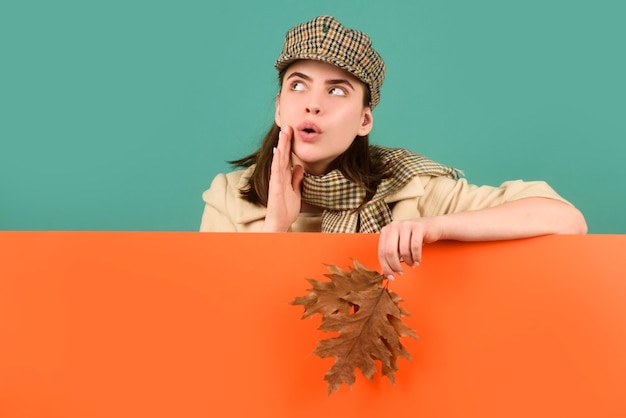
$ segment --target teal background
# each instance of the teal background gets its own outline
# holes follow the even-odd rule
[[[545,180],[585,213],[591,233],[626,233],[626,186],[623,179],[623,162],[626,151],[626,1],[527,0],[335,1],[302,2],[273,0],[216,2],[187,0],[15,1],[0,2],[0,230],[198,230],[203,205],[201,195],[216,174],[230,169],[226,161],[254,151],[272,119],[277,82],[273,65],[288,27],[321,14],[334,14],[344,25],[367,31],[389,67],[380,105],[375,109],[374,143],[410,148],[441,162],[463,169],[470,183],[495,185],[510,179]]]

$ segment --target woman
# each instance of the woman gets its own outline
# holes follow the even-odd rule
[[[496,187],[471,185],[459,177],[458,170],[439,164],[411,151],[369,145],[368,136],[372,129],[374,120],[372,111],[380,99],[380,90],[385,74],[385,65],[366,34],[343,26],[331,16],[321,16],[288,30],[283,49],[275,65],[279,73],[280,90],[276,98],[275,122],[257,152],[231,163],[244,169],[217,176],[203,196],[206,203],[200,231],[327,232],[380,232],[378,252],[382,273],[390,279],[403,271],[402,262],[415,268],[421,261],[422,244],[441,240],[483,241],[511,239],[550,234],[586,233],[587,227],[582,214],[543,182],[511,181]]]

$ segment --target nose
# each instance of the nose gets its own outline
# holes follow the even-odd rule
[[[310,113],[314,115],[318,115],[321,113],[322,109],[320,105],[315,103],[311,103],[307,105],[306,109],[307,113]]]

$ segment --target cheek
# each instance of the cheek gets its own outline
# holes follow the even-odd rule
[[[361,127],[363,121],[362,114],[360,110],[356,111],[352,110],[353,111],[347,112],[339,118],[342,122],[343,131],[347,134],[351,134],[353,138],[356,135]]]
[[[281,125],[284,123],[288,124],[293,122],[293,115],[295,107],[293,101],[287,100],[283,99],[278,102],[278,106],[276,114],[277,124]]]

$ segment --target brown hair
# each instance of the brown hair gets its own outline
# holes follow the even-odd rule
[[[372,199],[381,181],[389,176],[385,165],[377,153],[372,152],[369,145],[369,136],[356,136],[351,145],[330,164],[329,170],[338,169],[349,180],[363,188],[366,192],[364,199],[357,211]],[[261,147],[254,152],[240,159],[229,161],[232,166],[246,168],[256,164],[253,172],[246,187],[240,190],[241,195],[246,201],[256,204],[266,206],[269,187],[269,180],[271,172],[271,163],[273,155],[273,149],[277,143],[280,127],[274,122],[264,137]],[[365,93],[363,100],[363,106],[369,106],[371,101],[371,94],[367,85],[363,84]],[[280,87],[288,67],[279,71],[278,78]]]

